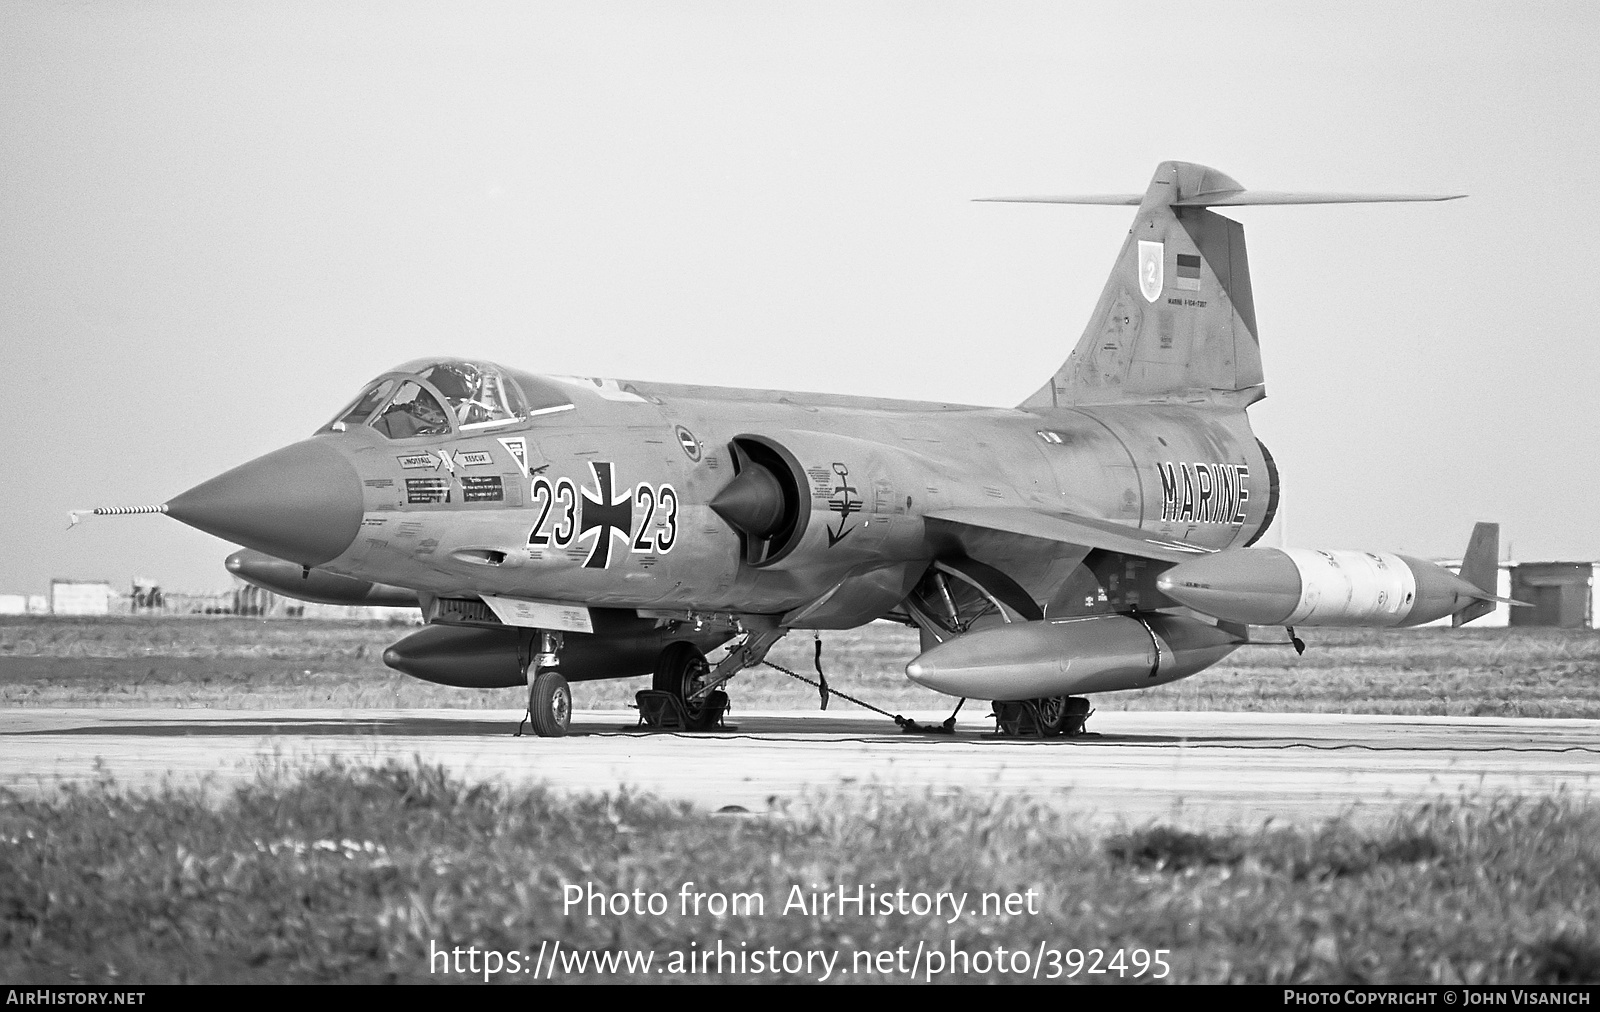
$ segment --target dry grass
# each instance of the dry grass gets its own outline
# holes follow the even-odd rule
[[[218,802],[195,790],[133,796],[106,785],[36,797],[0,794],[0,978],[16,983],[297,982],[417,982],[487,978],[509,983],[507,952],[531,964],[542,945],[559,943],[565,951],[670,953],[710,949],[832,952],[849,972],[833,982],[905,981],[913,949],[990,953],[988,971],[932,978],[955,981],[1030,979],[994,968],[995,951],[1062,954],[1039,977],[1069,979],[1074,950],[1125,950],[1124,973],[1070,976],[1103,983],[1133,977],[1132,951],[1163,950],[1171,982],[1570,983],[1600,981],[1600,810],[1555,800],[1466,801],[1411,810],[1372,830],[1335,821],[1316,829],[1263,829],[1194,834],[1155,825],[1103,836],[1086,831],[1065,810],[984,792],[920,798],[870,791],[839,795],[798,810],[722,817],[631,793],[583,797],[463,783],[430,766],[374,770],[322,769],[289,781],[262,781]],[[793,886],[968,894],[1035,894],[1034,912],[943,917],[899,911],[821,916],[781,912]],[[638,889],[670,898],[661,915],[563,909],[564,886],[592,883],[603,893]],[[743,973],[725,971],[639,974],[559,971],[559,980],[817,980],[820,972]],[[690,881],[698,891],[759,893],[766,903],[762,915],[683,912],[678,893]],[[459,947],[500,952],[500,974],[445,973],[429,953]],[[854,954],[903,951],[897,970],[868,974]]]
[[[521,690],[464,690],[424,683],[390,670],[380,662],[383,648],[409,631],[408,627],[340,622],[219,618],[117,619],[0,618],[0,706],[422,707],[515,708],[521,704]],[[1600,718],[1600,635],[1588,631],[1470,629],[1304,630],[1310,648],[1303,658],[1282,646],[1246,647],[1213,669],[1169,687],[1097,696],[1100,709],[1311,711]],[[823,633],[824,665],[832,685],[890,710],[942,709],[954,701],[908,682],[902,668],[918,649],[914,631],[877,623],[857,630]],[[730,687],[736,709],[815,708],[817,691],[766,667],[739,675]],[[632,679],[575,685],[575,703],[582,708],[625,706],[648,680]],[[812,636],[797,632],[773,649],[771,660],[814,678]]]
[[[1587,630],[1431,628],[1406,630],[1303,630],[1308,652],[1298,658],[1289,647],[1252,647],[1243,649],[1210,670],[1165,688],[1099,697],[1096,705],[1125,709],[1334,712],[1525,717],[1600,717],[1600,635]]]

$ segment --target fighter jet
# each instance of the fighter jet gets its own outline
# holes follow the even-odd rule
[[[990,700],[1004,730],[1045,735],[1080,730],[1090,694],[1158,686],[1199,672],[1249,641],[1252,626],[1413,625],[1453,615],[1461,622],[1493,608],[1497,529],[1479,526],[1461,573],[1393,554],[1254,548],[1279,509],[1279,472],[1246,413],[1266,393],[1242,226],[1210,207],[1448,199],[1452,197],[1249,191],[1216,169],[1164,161],[1143,194],[993,199],[1136,206],[1135,218],[1085,332],[1063,366],[1014,409],[533,374],[506,365],[444,357],[406,363],[377,377],[312,437],[258,458],[150,508],[245,547],[228,568],[265,588],[306,600],[417,605],[427,624],[385,652],[388,665],[423,679],[464,687],[528,686],[528,717],[538,735],[561,736],[570,727],[570,681],[654,675],[640,710],[656,726],[708,728],[728,704],[724,686],[792,630],[847,629],[885,618],[920,630],[921,651],[905,668],[911,680],[954,697]]]

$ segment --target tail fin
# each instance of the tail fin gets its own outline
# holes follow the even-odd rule
[[[1138,403],[1173,400],[1229,404],[1243,408],[1265,394],[1242,225],[1200,207],[1172,205],[1211,191],[1241,191],[1232,179],[1204,166],[1168,161],[1159,166],[1139,206],[1135,221],[1083,336],[1070,357],[1048,384],[1022,404],[1023,408],[1100,403]]]
[[[1490,598],[1475,601],[1452,616],[1452,625],[1458,627],[1493,611],[1496,606],[1498,584],[1499,524],[1479,522],[1475,525],[1460,567],[1458,575]]]
[[[1242,225],[1206,209],[1213,206],[1372,202],[1453,199],[1447,196],[1249,191],[1228,176],[1202,165],[1172,161],[1160,163],[1145,194],[996,198],[1003,201],[1139,205],[1135,220],[1084,334],[1068,360],[1045,386],[1021,404],[1024,409],[1078,404],[1176,402],[1217,404],[1242,408],[1266,396]]]

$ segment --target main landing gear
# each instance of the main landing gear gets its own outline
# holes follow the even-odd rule
[[[783,626],[746,630],[743,638],[713,668],[699,648],[692,643],[680,641],[668,645],[658,657],[651,690],[636,693],[641,723],[653,729],[699,731],[714,729],[732,730],[721,722],[729,707],[729,697],[720,687],[739,672],[762,662],[770,648],[788,632]]]
[[[654,672],[651,691],[637,693],[636,698],[644,724],[654,728],[702,731],[717,726],[728,708],[729,698],[720,688],[707,688],[712,678],[711,667],[704,654],[692,643],[678,642],[666,647],[658,658]]]
[[[1087,698],[1067,696],[1055,696],[1029,700],[1009,701],[994,701],[993,710],[999,735],[1010,737],[1031,737],[1076,736],[1084,733],[1084,724],[1093,711]]]
[[[543,737],[559,737],[567,734],[572,716],[572,695],[567,681],[558,669],[561,634],[541,630],[538,634],[539,650],[525,667],[529,688],[529,693],[526,717],[536,735]],[[520,724],[517,733],[521,734]]]

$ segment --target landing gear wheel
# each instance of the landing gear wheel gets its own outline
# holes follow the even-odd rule
[[[1082,734],[1085,722],[1092,712],[1088,699],[1080,697],[1058,696],[1012,701],[993,701],[992,708],[997,724],[997,732],[1004,737],[1035,737],[1074,736]]]
[[[556,669],[544,669],[537,672],[530,687],[529,704],[529,714],[534,732],[541,737],[557,737],[566,735],[570,724],[572,709],[571,691],[565,678]]]
[[[1034,701],[1037,710],[1040,736],[1053,736],[1061,733],[1067,714],[1067,705],[1068,697],[1061,696],[1039,698]]]
[[[709,680],[710,667],[703,653],[691,643],[679,642],[667,646],[658,658],[654,673],[652,686],[654,690],[671,694],[683,708],[687,730],[704,730],[716,724],[726,707],[726,695],[717,690],[692,700],[691,695]]]
[[[1059,735],[1073,736],[1080,733],[1090,711],[1089,700],[1080,697],[1056,696],[1033,700],[1037,710],[1040,735],[1045,737]]]

